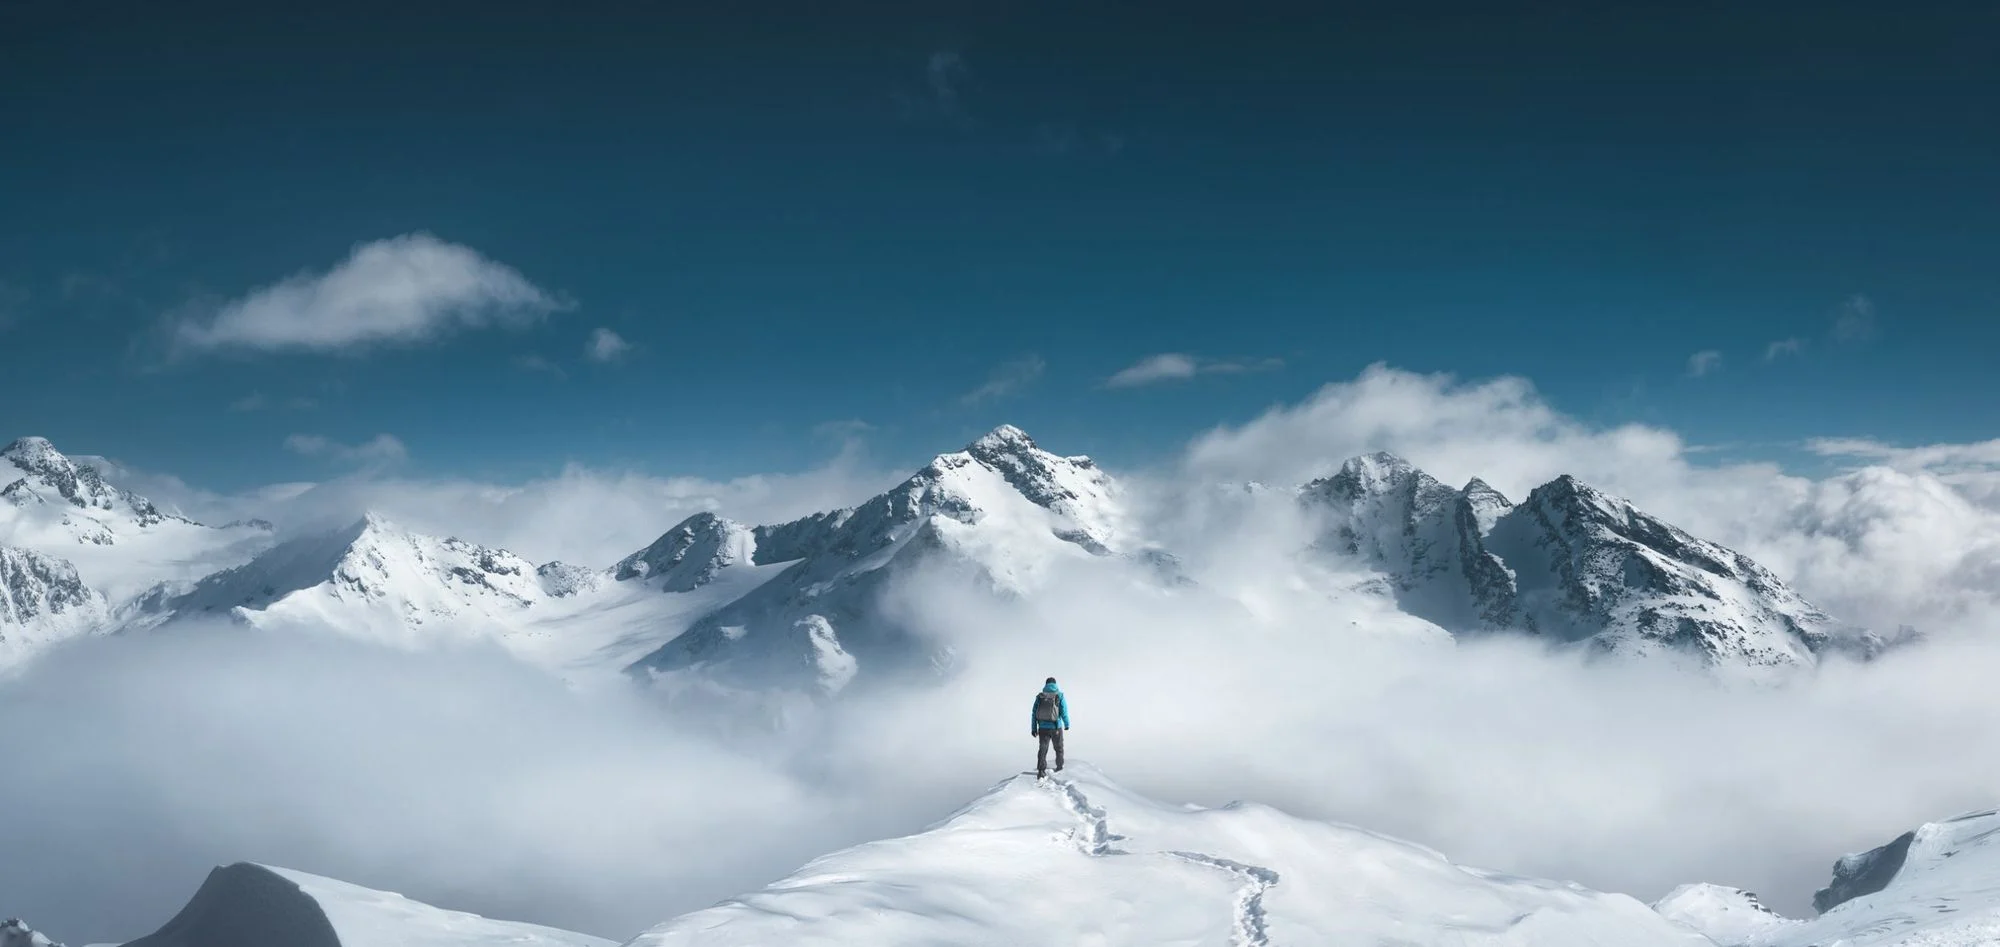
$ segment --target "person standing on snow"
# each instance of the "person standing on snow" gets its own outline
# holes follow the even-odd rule
[[[1045,777],[1048,771],[1047,758],[1050,745],[1054,745],[1056,757],[1055,771],[1064,769],[1064,734],[1070,726],[1067,702],[1054,677],[1050,677],[1035,697],[1031,721],[1031,735],[1038,738],[1037,779]]]

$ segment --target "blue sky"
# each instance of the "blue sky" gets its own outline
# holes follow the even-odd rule
[[[1991,439],[2000,398],[2000,57],[1990,56],[2000,14],[1940,5],[1695,10],[1639,16],[1547,4],[1511,17],[1427,8],[1423,16],[1308,5],[1082,8],[1052,4],[805,5],[635,12],[637,4],[516,7],[443,3],[299,11],[268,5],[167,12],[142,4],[12,4],[0,18],[0,368],[9,429],[221,489],[316,476],[405,450],[408,471],[508,478],[546,473],[569,461],[711,476],[808,467],[862,423],[877,456],[917,460],[1008,420],[1054,447],[1131,465],[1166,457],[1198,431],[1287,403],[1378,361],[1418,372],[1527,376],[1563,411],[1595,423],[1650,422],[1743,455],[1783,457],[1806,437],[1858,436],[1905,444]],[[1167,352],[1185,356],[1149,384],[1106,385],[1119,372]],[[251,345],[216,331],[232,317],[299,329]],[[383,296],[363,283],[442,261],[408,296]],[[407,340],[353,328],[386,310],[426,330]]]

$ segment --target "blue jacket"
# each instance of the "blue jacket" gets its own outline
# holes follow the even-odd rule
[[[1066,698],[1056,684],[1050,683],[1044,686],[1043,691],[1056,694],[1059,706],[1059,720],[1052,722],[1035,720],[1033,716],[1033,708],[1031,704],[1031,724],[1033,729],[1067,729],[1070,725],[1070,720]]]

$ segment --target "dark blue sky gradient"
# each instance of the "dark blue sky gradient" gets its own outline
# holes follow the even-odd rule
[[[1564,410],[1601,424],[1639,420],[1773,457],[1806,436],[1859,435],[1906,443],[1995,437],[2000,352],[2000,5],[1694,4],[1667,13],[1531,3],[1506,14],[1435,4],[1373,10],[1329,4],[658,4],[347,4],[325,7],[74,3],[0,5],[0,362],[8,430],[222,487],[325,474],[323,462],[282,452],[287,434],[403,438],[418,472],[507,477],[549,472],[569,460],[711,475],[802,467],[833,450],[814,426],[854,418],[872,424],[876,452],[913,461],[1009,420],[1060,449],[1133,464],[1163,457],[1193,432],[1295,399],[1378,360],[1412,370],[1529,376]],[[419,230],[474,248],[577,304],[530,331],[473,331],[419,347],[337,356],[216,357],[163,365],[156,340],[162,320],[343,259],[353,244]],[[1145,354],[1284,359],[1283,370],[1106,391],[1102,379]],[[961,403],[999,364],[1033,354],[1047,371],[1011,397]],[[1877,332],[1849,345],[1829,337],[1842,305],[1857,294],[1871,300]],[[640,347],[618,366],[583,362],[583,338],[604,325]],[[310,411],[230,412],[251,392],[318,402]],[[1690,354],[1722,351],[1721,371],[1688,378]],[[1800,357],[1763,362],[1770,341],[1806,338]],[[562,364],[566,378],[516,367],[530,354]]]

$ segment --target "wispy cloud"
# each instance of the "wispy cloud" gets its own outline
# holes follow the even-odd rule
[[[586,356],[594,362],[607,363],[620,359],[632,349],[631,344],[617,333],[608,328],[599,327],[593,331],[585,347]]]
[[[1722,353],[1717,350],[1704,350],[1695,353],[1688,358],[1687,365],[1687,374],[1691,377],[1700,378],[1718,371],[1721,367],[1723,358]]]
[[[1870,438],[1817,438],[1807,442],[1807,449],[1820,456],[1854,458],[1878,461],[1899,469],[1942,471],[1962,471],[1971,469],[2000,471],[2000,439],[1968,443],[1949,443],[1912,447],[1900,447]]]
[[[398,438],[385,433],[359,444],[349,445],[318,435],[293,434],[284,443],[286,449],[303,456],[329,459],[341,463],[370,465],[396,463],[408,458],[408,449]]]
[[[960,94],[962,85],[970,77],[970,71],[963,56],[957,50],[937,50],[929,55],[926,66],[926,79],[932,104],[939,114],[954,121],[962,122],[968,119]]]
[[[995,369],[985,383],[962,396],[960,400],[963,404],[978,404],[1013,394],[1028,386],[1041,376],[1047,366],[1045,361],[1040,355],[1030,354],[1002,364]]]
[[[1836,342],[1853,345],[1873,340],[1878,334],[1875,306],[1870,298],[1857,293],[1842,303],[1837,312],[1831,331],[1832,337]]]
[[[841,441],[847,441],[860,437],[873,430],[874,426],[860,419],[843,419],[823,422],[814,426],[812,433],[817,437]]]
[[[224,305],[210,315],[182,320],[174,327],[173,341],[180,350],[349,351],[373,345],[418,342],[461,328],[523,325],[567,305],[560,298],[535,286],[517,271],[464,246],[446,242],[426,233],[414,233],[357,245],[348,258],[324,273],[303,272]]]
[[[1767,345],[1763,358],[1764,362],[1772,362],[1781,357],[1796,356],[1801,353],[1805,344],[1805,340],[1798,337],[1790,337],[1774,341]]]
[[[1146,357],[1109,377],[1103,384],[1108,388],[1126,388],[1186,380],[1202,374],[1235,374],[1282,369],[1283,360],[1275,358],[1207,358],[1180,353],[1161,353]]]
[[[254,392],[229,404],[228,411],[235,413],[249,413],[270,410],[308,410],[318,407],[317,399],[302,396],[285,399],[270,398],[261,392]]]
[[[514,365],[524,371],[549,374],[559,379],[567,378],[567,373],[562,367],[551,360],[539,354],[530,354],[517,357],[512,361]]]

